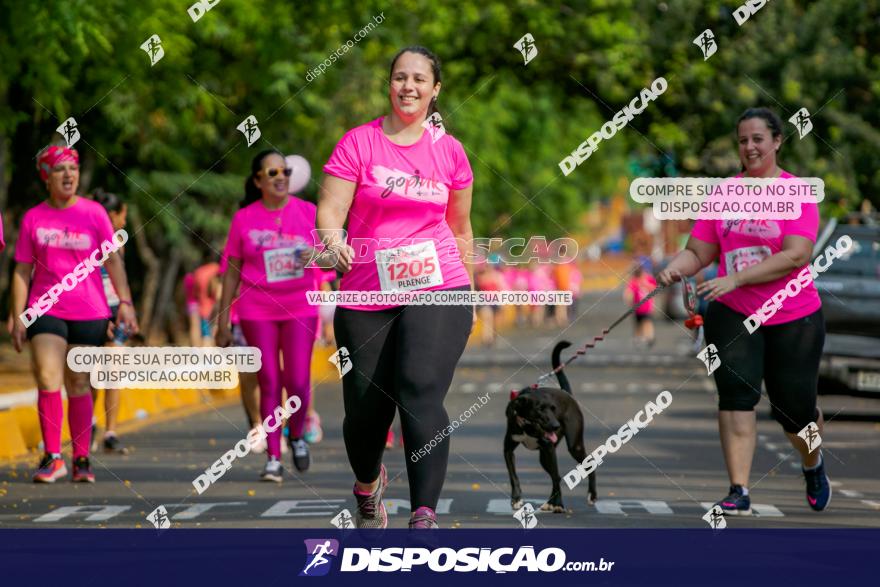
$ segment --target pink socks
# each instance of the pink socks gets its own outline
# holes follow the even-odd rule
[[[61,452],[61,430],[63,414],[63,406],[60,390],[52,391],[39,390],[37,403],[40,426],[44,443],[45,452],[49,453],[58,454]]]
[[[72,442],[73,452],[73,458],[84,457],[88,457],[91,434],[91,427],[93,412],[93,402],[90,392],[86,394],[74,397],[68,396],[68,420]]]

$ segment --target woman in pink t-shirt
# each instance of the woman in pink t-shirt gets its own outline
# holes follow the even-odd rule
[[[441,85],[440,63],[435,55],[423,47],[409,47],[399,52],[391,62],[389,92],[390,114],[348,131],[339,142],[324,169],[325,177],[318,210],[318,227],[324,242],[338,257],[335,267],[343,273],[340,290],[399,291],[430,290],[471,290],[473,270],[461,261],[473,251],[470,215],[473,175],[462,145],[448,133],[426,121],[434,112]],[[388,306],[340,304],[333,321],[338,347],[347,351],[352,368],[343,377],[345,416],[343,431],[348,457],[354,473],[357,527],[385,528],[388,517],[381,499],[388,481],[382,461],[387,432],[399,407],[410,484],[411,528],[437,528],[435,511],[446,473],[449,449],[448,434],[449,420],[443,402],[474,322],[473,305],[436,305]],[[349,245],[340,236],[347,221]],[[357,242],[356,252],[349,244]]]
[[[656,282],[653,276],[647,272],[649,262],[645,259],[638,259],[635,268],[623,294],[624,300],[629,305],[634,306],[643,300],[656,286]],[[634,344],[639,345],[653,346],[655,337],[652,318],[653,310],[653,299],[650,299],[636,309],[634,313],[635,326],[634,335]]]
[[[128,238],[113,231],[109,216],[101,204],[76,195],[79,178],[79,159],[76,150],[51,145],[38,154],[38,170],[48,189],[49,198],[26,212],[22,219],[15,252],[16,266],[12,284],[13,344],[20,353],[27,338],[31,342],[34,373],[38,390],[37,406],[45,452],[34,478],[34,482],[52,483],[68,473],[60,452],[63,411],[60,386],[65,383],[68,400],[68,420],[73,452],[72,481],[94,482],[89,456],[93,406],[88,373],[78,373],[66,368],[66,354],[72,346],[102,346],[106,339],[110,312],[99,268],[103,262],[119,299],[118,324],[129,334],[136,333],[138,328],[122,260],[115,251]]]
[[[696,220],[685,250],[678,254],[658,277],[665,286],[682,277],[690,277],[717,259],[719,263],[718,277],[703,282],[697,289],[710,301],[705,320],[706,341],[717,349],[718,365],[714,375],[719,394],[719,426],[722,446],[731,483],[729,495],[716,504],[727,514],[750,514],[748,482],[756,440],[756,419],[754,409],[760,398],[763,379],[775,419],[781,424],[792,446],[801,454],[808,506],[821,512],[830,501],[831,491],[820,450],[811,452],[798,433],[808,428],[822,433],[823,417],[817,406],[818,371],[825,331],[820,299],[811,280],[779,306],[776,313],[751,332],[743,323],[778,291],[784,289],[810,262],[819,222],[818,207],[813,203],[802,203],[800,216],[794,220]],[[782,142],[782,124],[778,116],[764,107],[746,110],[737,123],[739,154],[744,170],[742,176],[796,181],[795,177],[778,167],[777,154]]]
[[[304,420],[311,397],[310,366],[317,325],[317,307],[308,304],[305,292],[315,290],[320,270],[304,266],[312,254],[312,231],[315,227],[316,207],[310,203],[288,194],[288,179],[292,172],[281,153],[274,150],[259,152],[252,162],[252,171],[245,183],[246,198],[232,220],[224,253],[229,266],[223,275],[222,294],[216,339],[219,346],[227,346],[233,341],[230,326],[230,305],[237,290],[236,308],[244,336],[249,344],[262,350],[262,366],[258,374],[260,393],[260,413],[264,421],[281,405],[282,387],[301,400],[301,408],[289,418],[290,436],[294,467],[304,473],[310,466],[309,448],[303,437]],[[261,475],[262,480],[280,482],[283,473],[280,461],[282,432],[279,427],[268,434],[267,463]],[[283,371],[279,362],[279,351],[283,358]]]

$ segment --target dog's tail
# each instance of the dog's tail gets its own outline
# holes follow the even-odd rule
[[[553,348],[551,360],[553,369],[557,369],[561,364],[561,352],[572,345],[567,341],[561,341]],[[561,388],[570,394],[573,395],[572,389],[563,369],[561,369],[555,373]]]

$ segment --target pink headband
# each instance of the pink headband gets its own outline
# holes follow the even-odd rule
[[[47,181],[50,173],[55,166],[66,161],[71,161],[78,165],[79,161],[78,151],[64,146],[49,146],[41,152],[38,156],[37,168],[43,181]]]

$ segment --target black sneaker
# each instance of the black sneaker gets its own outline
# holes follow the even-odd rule
[[[72,482],[78,482],[95,483],[95,477],[90,466],[90,462],[88,457],[77,457],[73,463]]]
[[[282,483],[283,469],[280,461],[274,457],[269,457],[267,462],[260,477],[261,481],[269,481],[278,483]]]
[[[832,490],[828,478],[825,472],[824,463],[824,458],[820,463],[818,467],[812,470],[803,470],[806,482],[806,496],[808,504],[814,511],[823,511],[831,501]]]
[[[119,438],[114,434],[105,435],[103,442],[104,453],[111,453],[127,455],[129,451],[121,442]]]
[[[723,499],[714,504],[719,506],[725,515],[751,515],[750,498],[748,495],[743,495],[743,488],[739,485],[731,485],[729,491],[729,495]]]
[[[294,466],[298,471],[303,472],[307,471],[310,465],[310,456],[308,443],[304,439],[300,438],[291,440],[290,444],[293,455],[293,462]]]

